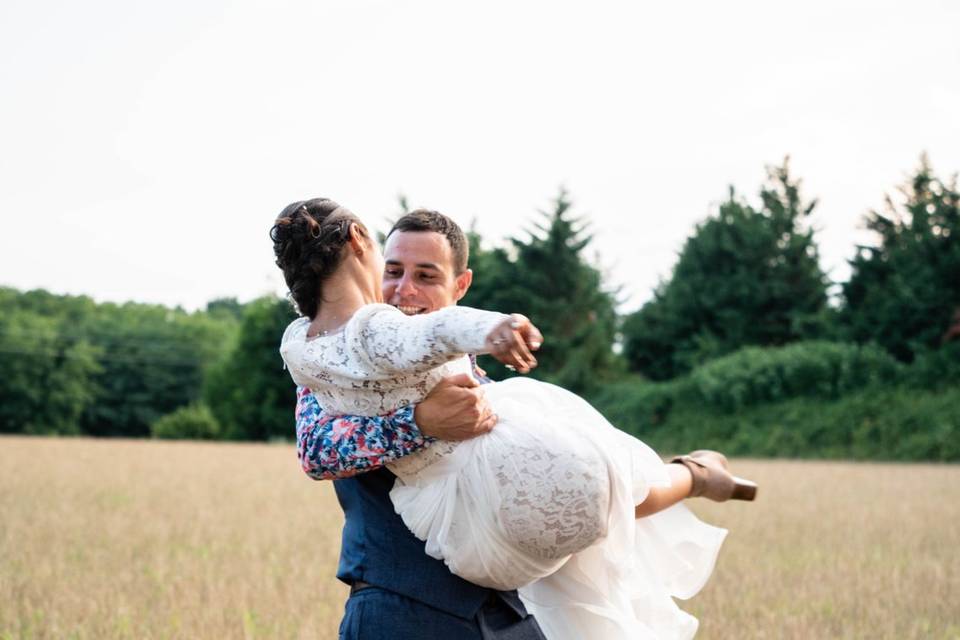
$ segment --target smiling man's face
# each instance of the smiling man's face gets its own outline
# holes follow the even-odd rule
[[[427,313],[455,304],[466,292],[472,280],[472,272],[468,269],[458,275],[455,271],[453,253],[447,238],[440,233],[432,231],[394,231],[387,239],[384,250],[385,267],[382,284],[384,300],[408,315]]]

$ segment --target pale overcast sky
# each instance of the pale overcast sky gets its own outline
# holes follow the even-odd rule
[[[251,297],[283,288],[266,233],[275,215],[290,201],[321,195],[334,198],[382,230],[402,191],[413,205],[440,209],[468,227],[473,219],[488,242],[521,233],[564,184],[595,230],[595,251],[611,286],[621,286],[625,311],[638,307],[673,266],[677,252],[696,223],[715,211],[731,183],[754,202],[766,167],[789,155],[807,196],[820,198],[815,221],[825,269],[843,280],[864,211],[879,207],[926,151],[941,177],[960,170],[960,2],[939,1],[887,2],[620,2],[286,1],[48,2],[3,0],[0,14],[0,285],[91,295],[98,300],[138,300],[197,308],[217,296]]]

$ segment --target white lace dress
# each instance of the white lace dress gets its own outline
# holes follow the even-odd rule
[[[524,377],[485,385],[483,391],[500,420],[489,434],[462,442],[441,442],[387,465],[398,478],[390,495],[397,511],[412,532],[426,543],[425,553],[444,560],[452,572],[476,584],[503,590],[517,589],[550,640],[618,640],[691,638],[697,629],[697,620],[679,609],[672,598],[690,598],[708,579],[726,531],[700,522],[682,504],[636,521],[633,507],[645,499],[650,487],[670,484],[660,457],[643,443],[613,427],[585,401],[559,387]],[[472,371],[467,353],[483,353],[486,335],[505,315],[456,306],[425,315],[408,317],[389,305],[378,304],[361,307],[339,333],[307,339],[308,319],[294,320],[284,334],[280,352],[295,382],[311,389],[327,413],[376,416],[422,400],[442,376]]]

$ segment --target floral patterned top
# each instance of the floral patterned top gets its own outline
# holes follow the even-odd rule
[[[303,471],[314,480],[328,480],[346,478],[362,472],[375,470],[390,462],[429,446],[435,439],[421,433],[414,419],[414,404],[380,416],[334,416],[325,412],[308,387],[298,387],[296,414],[297,455]],[[477,367],[475,358],[471,356],[475,376],[482,385],[492,381]]]
[[[408,405],[387,414],[378,416],[332,415],[325,412],[308,387],[298,387],[296,416],[297,454],[303,470],[308,476],[316,480],[341,479],[363,472],[377,469],[392,461],[427,447],[434,439],[421,434],[414,420],[414,405]]]
[[[421,450],[433,441],[422,434],[415,425],[413,404],[420,401],[443,376],[474,369],[473,360],[459,355],[484,348],[484,340],[491,328],[507,316],[463,307],[451,307],[424,316],[408,317],[388,305],[367,305],[358,311],[342,331],[319,339],[305,337],[309,321],[303,318],[294,321],[284,334],[281,352],[293,378],[298,384],[297,429],[297,448],[302,468],[311,477],[317,479],[335,479],[374,469]]]

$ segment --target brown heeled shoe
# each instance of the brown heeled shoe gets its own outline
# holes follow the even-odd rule
[[[725,456],[719,452],[708,450],[698,450],[686,455],[673,458],[670,462],[684,465],[690,471],[692,478],[692,485],[689,497],[703,497],[720,502],[732,499],[737,500],[751,501],[755,499],[758,487],[754,482],[733,476],[728,472],[728,462]]]

